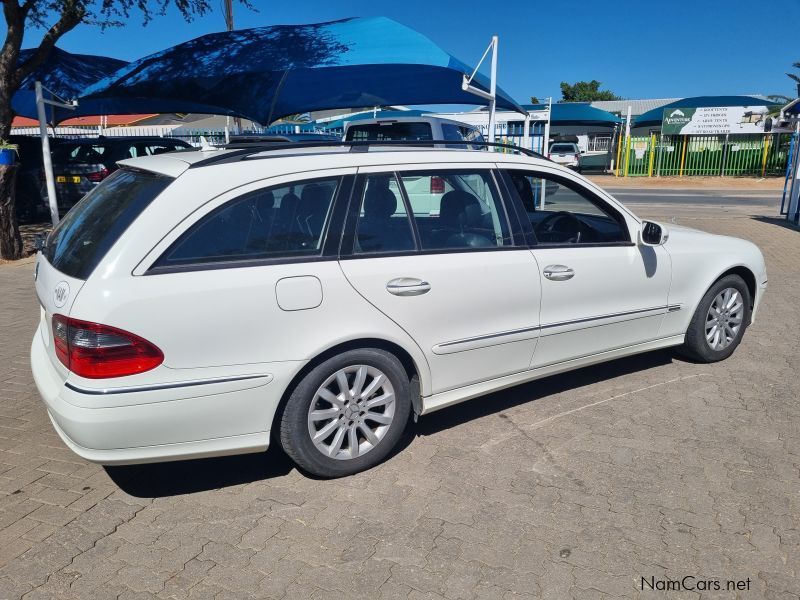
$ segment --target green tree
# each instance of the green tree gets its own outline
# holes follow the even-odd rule
[[[793,73],[785,73],[795,83],[796,87],[796,97],[800,97],[800,75]],[[787,103],[793,99],[788,96],[780,94],[773,94],[768,96],[769,99],[778,102]],[[800,62],[793,62],[792,67],[796,69],[800,69]]]
[[[539,104],[541,103],[539,98],[536,96],[531,96],[530,100],[531,102],[531,104]]]
[[[607,90],[600,90],[601,82],[595,80],[590,81],[579,81],[573,84],[566,82],[561,82],[560,86],[562,94],[562,100],[559,102],[587,102],[605,100],[621,100],[622,98]]]
[[[14,116],[11,104],[12,97],[19,89],[22,80],[45,61],[53,48],[62,36],[80,25],[93,26],[103,28],[118,26],[134,12],[142,14],[145,25],[154,17],[163,16],[171,5],[176,8],[188,22],[194,17],[206,14],[211,8],[211,0],[2,0],[2,9],[6,25],[6,35],[0,51],[0,141],[8,138]],[[22,246],[18,228],[14,203],[15,167],[0,165],[0,257],[8,259],[21,258]],[[46,31],[38,40],[36,50],[29,59],[20,64],[19,57],[26,33],[33,29],[42,29]]]

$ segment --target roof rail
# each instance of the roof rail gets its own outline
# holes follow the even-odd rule
[[[206,158],[191,164],[189,168],[194,168],[216,164],[222,164],[241,161],[249,158],[253,155],[270,151],[315,148],[349,147],[351,152],[368,151],[370,147],[399,146],[407,146],[429,148],[436,146],[456,146],[473,150],[479,147],[505,149],[517,152],[526,156],[548,160],[544,155],[513,144],[489,142],[457,140],[360,140],[358,141],[344,141],[294,142],[290,143],[276,142],[265,143],[260,142],[231,143],[218,148],[232,151]]]

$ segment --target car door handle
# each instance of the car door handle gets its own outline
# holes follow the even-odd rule
[[[418,296],[426,293],[431,289],[431,285],[427,282],[417,278],[403,277],[394,279],[388,282],[386,287],[389,293],[399,296]]]
[[[575,274],[573,269],[563,265],[550,265],[544,268],[543,273],[546,278],[553,281],[562,281],[571,279]]]

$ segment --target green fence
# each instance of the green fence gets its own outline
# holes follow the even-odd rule
[[[617,176],[755,176],[784,175],[787,163],[791,134],[785,132],[775,134],[717,135],[663,136],[659,135],[622,137],[617,148],[618,161],[615,170]]]

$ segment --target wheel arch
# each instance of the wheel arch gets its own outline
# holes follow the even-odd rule
[[[750,295],[750,308],[752,309],[754,305],[757,291],[757,282],[756,277],[753,271],[744,265],[738,265],[728,269],[716,277],[712,283],[706,288],[706,291],[718,281],[727,276],[732,275],[738,275],[745,281]]]
[[[419,392],[419,379],[425,376],[410,353],[400,345],[395,342],[375,337],[366,337],[348,340],[336,344],[320,352],[306,363],[293,377],[283,393],[274,414],[271,429],[273,435],[277,433],[276,423],[280,422],[283,411],[289,398],[297,385],[310,371],[323,362],[336,355],[349,350],[368,348],[377,348],[388,352],[396,356],[401,362],[412,384],[412,398],[413,410],[418,416],[422,411],[422,401]]]

